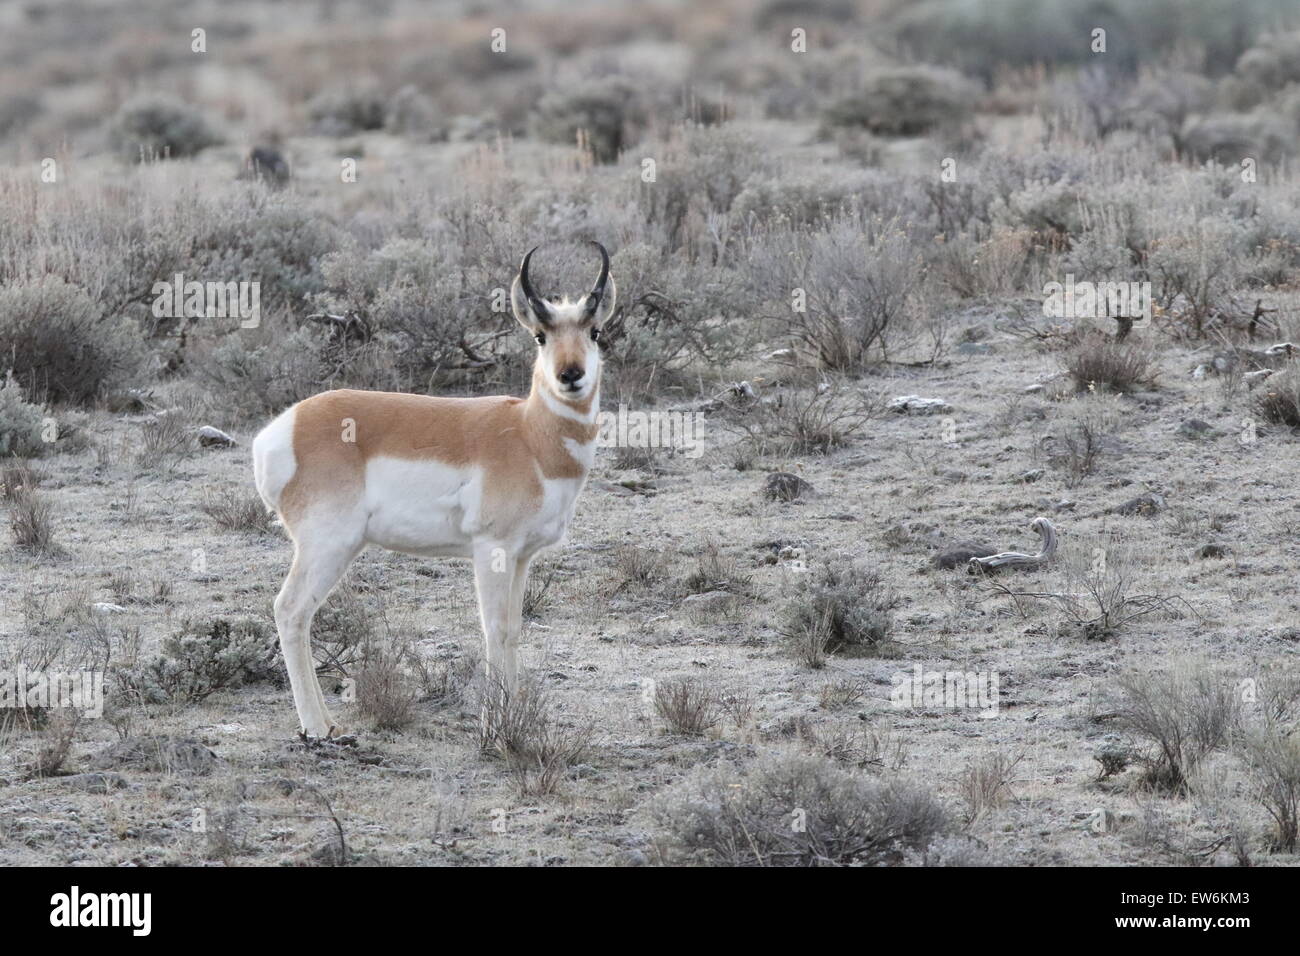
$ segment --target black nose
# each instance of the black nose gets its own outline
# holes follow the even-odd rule
[[[566,385],[573,385],[583,378],[585,372],[583,368],[578,366],[568,366],[558,373],[558,377],[561,382]]]

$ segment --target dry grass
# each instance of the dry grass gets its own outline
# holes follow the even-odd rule
[[[398,731],[407,729],[415,720],[420,691],[416,676],[412,671],[411,658],[415,652],[410,645],[399,640],[382,640],[374,639],[364,646],[360,664],[356,669],[355,690],[357,711],[375,730]]]
[[[961,794],[966,805],[966,819],[968,824],[973,824],[986,816],[990,812],[1000,808],[1015,797],[1010,787],[1017,764],[1023,759],[1023,753],[1013,756],[1001,751],[995,751],[971,763],[960,777]]]
[[[1254,406],[1265,421],[1290,428],[1300,428],[1300,372],[1292,370],[1278,375],[1271,376],[1261,389],[1261,393],[1255,399]]]
[[[1109,340],[1090,339],[1079,345],[1068,355],[1065,366],[1076,391],[1094,391],[1104,389],[1119,393],[1125,393],[1144,388],[1152,388],[1156,383],[1157,375],[1153,354],[1145,347],[1129,344],[1119,344]]]
[[[237,489],[229,489],[224,491],[209,493],[200,504],[200,509],[214,521],[221,530],[259,534],[269,534],[272,528],[273,517],[260,497],[256,493]]]
[[[19,548],[48,557],[54,557],[65,553],[55,541],[54,506],[51,500],[36,490],[30,484],[22,483],[8,490],[5,496],[8,506],[10,528],[15,542]]]
[[[594,725],[591,720],[562,715],[539,684],[522,680],[517,693],[509,694],[499,687],[490,686],[485,690],[483,719],[480,728],[480,748],[501,757],[515,780],[519,793],[526,796],[543,796],[557,792],[572,767],[583,759],[593,747]]]
[[[667,862],[693,861],[725,866],[806,866],[875,865],[899,861],[908,849],[922,850],[951,826],[943,809],[927,790],[897,780],[878,781],[847,772],[825,758],[798,754],[780,754],[763,758],[745,767],[703,768],[652,802],[648,812],[659,833],[659,850]]]
[[[656,681],[654,699],[655,712],[662,718],[673,733],[691,736],[703,736],[717,725],[724,711],[723,702],[717,688],[706,680],[682,677]]]
[[[1154,789],[1177,792],[1187,790],[1189,777],[1209,754],[1225,745],[1238,714],[1239,703],[1231,682],[1203,665],[1186,664],[1164,672],[1128,672],[1118,676],[1116,709],[1118,727],[1145,742],[1149,749],[1140,758],[1145,766],[1145,782]]]

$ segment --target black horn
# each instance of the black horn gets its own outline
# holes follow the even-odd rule
[[[585,311],[588,316],[594,315],[604,294],[609,273],[610,260],[605,247],[599,242],[592,240],[591,244],[595,246],[601,255],[602,261],[601,269],[598,278],[589,293]]]
[[[546,324],[550,321],[551,315],[548,305],[536,294],[529,277],[529,266],[531,257],[538,247],[535,246],[524,256],[520,266],[519,277],[521,289],[532,311],[539,322]]]

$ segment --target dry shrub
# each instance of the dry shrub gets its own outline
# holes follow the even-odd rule
[[[269,533],[272,525],[272,516],[258,494],[237,489],[231,489],[221,492],[209,493],[200,505],[202,511],[214,520],[218,527],[227,531],[247,532],[261,534]]]
[[[885,584],[879,572],[846,559],[827,562],[806,576],[797,595],[784,609],[782,630],[793,652],[813,668],[821,668],[828,653],[880,653],[886,649],[893,629],[892,612],[900,600],[895,591]]]
[[[1118,698],[1113,709],[1117,714],[1117,727],[1148,744],[1147,752],[1138,756],[1145,767],[1145,782],[1154,789],[1182,792],[1188,788],[1188,777],[1209,754],[1224,745],[1238,715],[1238,701],[1231,683],[1202,664],[1193,664],[1162,672],[1128,672],[1120,675],[1117,682]]]
[[[416,706],[420,698],[419,685],[411,666],[414,649],[402,640],[370,640],[364,648],[361,662],[356,673],[356,702],[359,713],[377,730],[400,731],[411,725],[416,715]]]
[[[111,136],[115,147],[127,161],[140,161],[191,156],[210,146],[220,143],[222,138],[199,109],[168,94],[160,93],[145,93],[132,98],[120,108],[112,123]]]
[[[663,551],[632,545],[626,545],[619,548],[615,554],[613,566],[618,582],[614,589],[616,594],[629,587],[646,588],[651,586],[661,579],[665,571],[666,559]]]
[[[1103,640],[1118,634],[1130,624],[1150,614],[1160,613],[1177,619],[1192,608],[1180,597],[1139,591],[1141,572],[1151,566],[1150,557],[1139,554],[1137,546],[1118,539],[1099,537],[1090,542],[1083,539],[1058,560],[1062,579],[1061,590],[1047,595],[1063,612],[1068,630],[1087,640]]]
[[[878,397],[859,390],[845,392],[826,386],[806,393],[786,393],[733,415],[727,423],[728,430],[745,435],[751,454],[784,456],[808,454],[825,454],[847,444],[874,418],[878,417],[882,406]]]
[[[842,677],[827,682],[822,687],[819,693],[819,702],[824,709],[832,710],[856,705],[864,699],[867,689],[865,683],[860,679],[849,677]]]
[[[972,762],[963,772],[959,780],[961,793],[967,805],[967,822],[973,824],[990,812],[1003,806],[1014,796],[1009,788],[1016,765],[1023,759],[1023,755],[1011,756],[1001,751],[996,751]]]
[[[765,236],[756,249],[750,269],[755,283],[765,291],[770,301],[780,303],[779,320],[784,330],[811,364],[823,370],[850,373],[861,372],[888,355],[913,312],[913,298],[920,288],[924,273],[917,248],[900,222],[861,221],[849,215],[832,221],[825,229],[778,232]],[[801,289],[806,296],[799,309],[791,309],[791,289]]]
[[[1293,370],[1270,377],[1264,386],[1262,393],[1255,400],[1255,406],[1261,416],[1268,422],[1292,428],[1300,428],[1300,372]]]
[[[833,760],[838,764],[859,769],[886,770],[895,772],[901,769],[907,759],[902,744],[888,726],[880,729],[858,723],[847,726],[830,723],[822,725],[802,717],[781,728],[781,736],[792,736],[806,749],[813,753]]]
[[[658,845],[665,861],[734,866],[828,866],[901,863],[907,850],[922,850],[951,827],[947,814],[929,790],[898,780],[884,781],[851,773],[825,758],[792,752],[764,756],[748,766],[699,767],[692,775],[651,802],[647,811],[658,832]]]
[[[647,122],[643,90],[629,78],[614,75],[597,78],[582,78],[569,87],[549,90],[538,103],[534,118],[534,131],[543,140],[564,145],[581,146],[598,163],[614,163],[625,145],[635,141]]]
[[[195,435],[188,417],[175,411],[158,414],[143,423],[140,438],[140,445],[136,455],[136,463],[140,468],[173,467],[182,460],[193,455],[197,449]]]
[[[1074,487],[1096,472],[1099,462],[1107,450],[1114,447],[1114,435],[1120,428],[1123,412],[1113,396],[1088,394],[1082,398],[1080,405],[1068,409],[1054,428],[1053,433],[1043,438],[1040,445],[1050,466],[1064,473],[1067,486]]]
[[[373,634],[370,611],[362,599],[357,585],[349,578],[336,587],[315,615],[311,627],[313,652],[318,673],[331,672],[347,675],[350,667],[360,659]]]
[[[696,567],[685,579],[683,583],[688,595],[713,591],[725,591],[735,594],[745,593],[750,583],[750,575],[740,569],[738,559],[733,555],[725,553],[716,541],[708,540],[696,555]]]
[[[815,608],[810,605],[791,613],[781,632],[791,653],[813,671],[825,667],[828,651],[833,635],[833,609],[824,606]]]
[[[24,483],[15,486],[6,493],[9,510],[10,527],[16,544],[22,549],[45,556],[57,556],[63,553],[62,548],[54,540],[53,506],[48,498],[36,491],[31,484]]]
[[[1267,720],[1261,726],[1248,728],[1242,738],[1242,751],[1257,789],[1257,797],[1273,820],[1275,827],[1272,843],[1273,850],[1289,853],[1295,853],[1300,835],[1300,737],[1294,728],[1273,720]]]
[[[59,709],[56,716],[43,731],[44,735],[34,754],[30,765],[27,769],[28,776],[35,778],[56,776],[60,774],[69,756],[80,729],[83,716],[81,712],[75,709]]]
[[[565,574],[561,562],[555,561],[532,567],[528,577],[522,607],[522,613],[525,618],[536,618],[548,604],[552,595],[552,588]]]
[[[50,274],[35,280],[10,283],[0,290],[0,353],[11,366],[14,376],[30,396],[44,396],[50,401],[84,405],[110,389],[124,386],[143,366],[146,354],[135,325],[115,315],[102,315],[100,305],[83,289]]]
[[[1065,366],[1076,391],[1092,391],[1103,388],[1119,393],[1126,393],[1155,384],[1157,377],[1153,354],[1146,347],[1136,344],[1123,344],[1104,339],[1088,338],[1067,356]]]
[[[185,621],[180,630],[164,640],[160,654],[140,664],[119,667],[114,671],[117,683],[130,699],[146,703],[198,703],[219,691],[261,682],[282,685],[285,678],[277,641],[265,624],[258,620],[217,618],[209,621]]]
[[[26,401],[22,386],[9,370],[0,386],[0,457],[36,457],[42,455],[50,448],[50,444],[44,441],[44,423],[47,412],[39,405]]]
[[[718,690],[713,684],[699,678],[667,678],[656,682],[654,702],[656,712],[665,721],[672,732],[690,736],[702,736],[719,723],[724,709]]]
[[[480,729],[480,747],[486,752],[492,752],[504,759],[522,795],[541,796],[556,792],[570,768],[582,760],[592,747],[595,722],[583,719],[569,720],[559,715],[541,685],[535,682],[522,681],[516,693],[509,693],[497,683],[489,681],[484,693],[484,711]]]
[[[914,65],[875,71],[864,78],[859,91],[837,102],[826,110],[825,123],[831,127],[858,127],[880,135],[916,136],[940,126],[955,124],[963,119],[975,99],[975,84],[954,70],[926,65]]]

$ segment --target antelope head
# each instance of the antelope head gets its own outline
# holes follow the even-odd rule
[[[535,338],[539,349],[537,365],[545,382],[556,396],[565,401],[576,403],[585,401],[595,390],[599,381],[601,357],[599,343],[600,334],[616,304],[616,285],[609,273],[609,256],[602,244],[592,241],[602,259],[599,274],[590,291],[572,302],[567,298],[544,298],[537,294],[529,277],[529,265],[536,246],[525,255],[511,289],[511,304],[516,319]]]

